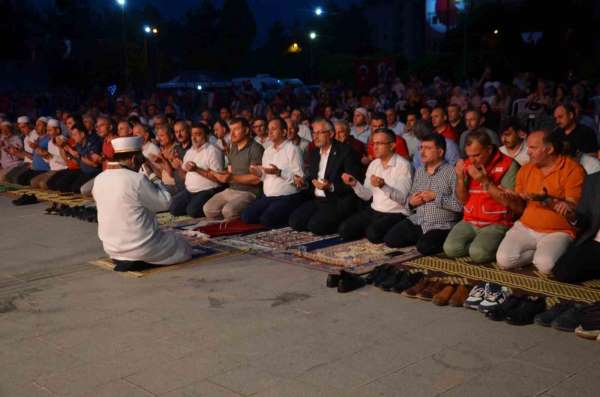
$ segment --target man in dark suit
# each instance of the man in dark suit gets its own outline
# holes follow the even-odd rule
[[[573,224],[578,227],[581,233],[578,239],[557,262],[553,270],[553,274],[557,280],[570,283],[581,282],[592,279],[600,278],[600,172],[586,176],[582,192],[582,196],[576,209],[566,206],[565,211],[568,220]]]
[[[294,211],[289,218],[289,224],[294,230],[307,231],[320,235],[335,233],[340,223],[353,213],[358,210],[360,203],[351,188],[342,181],[341,175],[345,173],[350,174],[360,181],[364,177],[361,164],[356,154],[349,145],[341,144],[334,140],[334,129],[331,123],[325,119],[317,119],[312,123],[314,141],[316,148],[310,151],[308,155],[309,163],[307,172],[304,178],[294,176],[294,182],[299,188],[308,187],[312,198]]]

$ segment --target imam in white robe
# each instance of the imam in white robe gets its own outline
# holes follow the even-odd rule
[[[155,212],[168,211],[171,200],[171,196],[161,182],[152,183],[144,174],[135,172],[124,168],[118,169],[107,169],[96,177],[92,193],[96,202],[98,218],[98,234],[106,253],[113,259],[132,261],[143,261],[151,264],[162,265],[168,265],[188,261],[191,257],[192,249],[188,243],[180,236],[171,231],[161,230],[155,216]]]

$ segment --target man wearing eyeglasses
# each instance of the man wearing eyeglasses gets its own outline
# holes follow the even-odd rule
[[[386,233],[390,228],[410,214],[406,202],[411,186],[411,165],[407,160],[395,153],[396,135],[391,129],[380,128],[371,136],[375,159],[369,164],[363,185],[351,175],[347,173],[342,174],[342,179],[345,184],[351,187],[356,195],[364,201],[372,200],[371,206],[352,216],[341,224],[338,231],[343,240],[353,240],[366,236],[369,241],[377,244],[382,242]]]
[[[358,209],[359,201],[351,188],[342,181],[342,174],[348,174],[357,179],[362,179],[362,169],[360,161],[350,146],[339,143],[334,140],[334,127],[327,119],[319,118],[312,123],[314,141],[316,148],[310,151],[308,155],[308,170],[304,177],[294,175],[294,182],[298,188],[309,188],[312,199],[306,202],[293,212],[289,219],[289,224],[293,229],[301,231],[309,231],[315,234],[320,235],[335,233],[340,223]]]

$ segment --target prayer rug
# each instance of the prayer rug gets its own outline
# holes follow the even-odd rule
[[[303,245],[335,237],[336,235],[317,236],[309,232],[304,232],[296,231],[288,226],[284,228],[276,229],[267,231],[235,236],[217,238],[214,241],[218,243],[244,249],[257,251],[286,250]]]
[[[35,194],[38,200],[67,205],[72,207],[77,206],[93,204],[94,202],[93,197],[84,196],[79,194],[69,193],[61,193],[56,191],[39,189],[28,187],[22,187],[19,189],[10,191],[8,192],[12,195]]]
[[[392,261],[399,263],[421,256],[415,247],[408,247],[400,250],[387,248],[382,244],[371,244],[366,239],[351,242],[339,243],[340,239],[336,237],[302,245],[285,251],[276,250],[262,252],[257,255],[284,262],[330,273],[337,273],[342,269],[355,274],[364,274],[369,272],[377,266]],[[320,248],[315,248],[320,244]]]
[[[495,263],[479,265],[471,263],[468,257],[454,259],[436,256],[423,257],[406,262],[400,265],[414,268],[427,270],[431,274],[443,274],[462,278],[471,282],[488,282],[497,283],[515,290],[545,296],[556,299],[586,302],[593,302],[600,301],[600,280],[593,280],[580,284],[568,284],[553,280],[529,267],[509,271],[499,269]]]
[[[266,228],[265,226],[258,224],[247,224],[242,221],[238,219],[227,222],[223,222],[199,227],[192,230],[202,233],[207,235],[211,237],[215,237],[235,235],[265,230]]]
[[[183,223],[189,224],[194,219],[188,216],[174,216],[168,212],[162,212],[156,214],[156,218],[160,226],[172,226],[174,227]]]
[[[192,267],[209,262],[212,260],[243,253],[242,252],[229,248],[216,245],[210,242],[197,240],[187,238],[194,250],[193,257],[189,261],[173,265],[159,266],[153,267],[149,269],[141,271],[135,271],[121,272],[120,274],[129,277],[138,278],[147,276],[158,273]],[[112,271],[115,266],[110,258],[103,258],[89,262],[96,266]]]
[[[2,184],[0,184],[0,193],[8,192],[21,189],[22,187],[21,185],[6,183]]]

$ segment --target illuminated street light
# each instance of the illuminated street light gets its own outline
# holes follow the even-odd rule
[[[315,12],[316,17],[317,16],[321,16],[323,13],[323,11],[322,7],[316,7],[314,12]]]
[[[122,7],[125,7],[126,3],[126,0],[116,0],[117,4]]]
[[[198,91],[201,91],[203,88],[201,84],[198,84],[196,87]]]
[[[158,29],[156,28],[152,28],[152,33],[156,35],[157,33],[158,35]]]
[[[309,38],[312,40],[315,40],[317,37],[317,33],[315,31],[311,31],[309,34]]]
[[[499,34],[499,30],[497,29],[496,28],[493,32],[494,35],[498,35]]]
[[[297,42],[293,42],[288,48],[288,52],[291,53],[298,53],[302,51],[302,49],[300,46]]]
[[[148,34],[151,33],[151,29],[150,26],[146,25],[144,27],[144,32]]]

